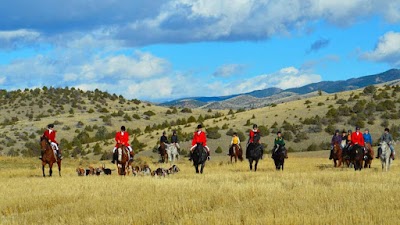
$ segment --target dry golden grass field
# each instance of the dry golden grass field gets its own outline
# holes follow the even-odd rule
[[[249,172],[247,161],[229,164],[227,156],[215,156],[207,163],[203,175],[195,174],[194,169],[185,158],[176,163],[182,171],[164,178],[145,176],[134,176],[119,177],[115,172],[110,176],[105,175],[78,177],[75,170],[79,165],[86,167],[90,165],[99,166],[104,162],[108,168],[112,166],[109,162],[69,160],[63,160],[62,177],[56,172],[53,177],[41,178],[41,168],[39,159],[15,157],[0,157],[0,224],[247,224],[398,224],[400,215],[400,171],[396,159],[389,172],[382,172],[380,163],[373,159],[372,168],[356,172],[349,168],[333,168],[332,162],[327,159],[328,151],[319,152],[290,154],[285,164],[285,170],[279,172],[274,170],[273,162],[267,154],[261,161],[257,172]],[[153,169],[160,167],[168,168],[169,164],[154,164],[150,158],[141,158]]]

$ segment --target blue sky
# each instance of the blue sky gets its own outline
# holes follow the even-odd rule
[[[46,86],[61,87],[76,87],[86,90],[100,89],[112,93],[122,94],[126,97],[157,102],[192,96],[216,96],[240,93],[272,87],[289,88],[321,81],[340,80],[383,72],[389,69],[400,67],[400,0],[283,0],[279,1],[261,0],[118,0],[105,0],[101,1],[85,0],[56,1],[50,0],[38,0],[34,1],[15,0],[0,4],[0,89],[13,90]]]

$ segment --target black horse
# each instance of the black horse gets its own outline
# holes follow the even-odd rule
[[[275,145],[273,150],[272,151],[272,157],[274,161],[276,169],[277,170],[284,170],[285,152],[285,147],[283,146]]]
[[[197,143],[197,144],[192,154],[192,156],[193,164],[196,170],[196,173],[203,173],[204,166],[207,159],[207,152],[205,148],[203,147],[201,143]],[[200,172],[199,169],[199,165],[201,165]]]
[[[352,146],[350,152],[350,160],[354,165],[354,169],[362,171],[361,170],[363,166],[364,154],[364,150],[362,146],[355,144],[357,145]]]
[[[257,143],[249,143],[246,150],[246,158],[248,158],[249,162],[250,170],[252,170],[253,165],[253,161],[255,161],[254,172],[255,170],[256,172],[259,159],[262,157],[263,153],[263,149],[261,144]]]

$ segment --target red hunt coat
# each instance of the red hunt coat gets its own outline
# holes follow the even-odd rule
[[[353,132],[351,135],[351,145],[355,145],[356,143],[361,146],[364,146],[364,141],[363,134],[360,132],[359,131],[357,135],[357,132]]]
[[[251,129],[249,134],[250,138],[249,142],[252,143],[254,142],[254,137],[255,133],[260,133],[259,132],[258,130],[255,132]],[[259,140],[258,143],[260,142]]]
[[[55,139],[56,135],[56,131],[55,130],[51,131],[51,134],[49,129],[48,128],[44,133],[43,136],[45,137],[52,142],[56,143],[58,145],[57,141]]]
[[[129,142],[129,133],[126,131],[122,133],[121,131],[120,131],[116,133],[115,138],[115,139],[117,143],[115,147],[118,147],[118,143],[122,144],[128,147],[129,146],[130,146],[128,142]]]
[[[192,142],[192,146],[194,146],[198,143],[202,143],[203,146],[206,146],[207,144],[206,136],[205,132],[201,131],[199,134],[199,132],[195,132],[193,136]]]

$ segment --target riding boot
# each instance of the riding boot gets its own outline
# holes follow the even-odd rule
[[[331,149],[330,152],[329,160],[332,160],[333,158],[333,149]]]
[[[211,152],[207,151],[207,159],[210,160],[210,153]]]
[[[390,156],[392,160],[395,160],[394,152],[391,152],[391,156]]]
[[[111,162],[112,163],[114,164],[118,159],[118,153],[115,151],[113,154],[113,158]]]
[[[57,150],[57,157],[60,159],[62,159],[61,151],[59,150]]]
[[[39,159],[42,159],[44,154],[44,152],[45,151],[41,150],[41,157],[40,155]]]
[[[377,159],[380,158],[381,152],[382,154],[382,149],[380,148],[379,147],[377,153],[378,153],[376,157]]]
[[[286,156],[284,156],[287,160],[288,156],[287,153],[287,149],[284,150],[284,155]]]
[[[189,160],[190,161],[194,160],[193,159],[192,154],[193,156],[193,152],[190,151]]]
[[[128,161],[133,162],[134,155],[133,152],[130,152],[130,160]]]

